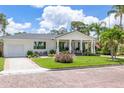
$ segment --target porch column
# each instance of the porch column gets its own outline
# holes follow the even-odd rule
[[[57,39],[57,55],[59,52],[59,39]]]
[[[83,53],[82,42],[83,42],[81,38],[80,43],[80,49],[81,53]]]
[[[69,40],[69,52],[71,53],[72,52],[72,48],[71,43],[72,40]]]
[[[94,46],[93,44],[94,48],[94,55],[96,52],[95,47],[96,43],[94,40]]]
[[[94,53],[94,48],[93,39],[91,42],[91,53]]]

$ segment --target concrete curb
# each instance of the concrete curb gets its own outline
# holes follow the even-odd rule
[[[93,66],[85,66],[77,67],[73,67],[61,68],[51,69],[48,71],[57,71],[70,70],[83,69],[96,68],[109,67],[120,66],[124,66],[124,64],[111,64],[109,65],[105,65]]]
[[[12,71],[2,71],[1,70],[0,75],[13,75],[22,74],[26,74],[39,73],[43,73],[49,71],[49,69],[44,70],[40,69],[37,69],[33,70],[35,69],[32,69],[28,70],[24,70]]]

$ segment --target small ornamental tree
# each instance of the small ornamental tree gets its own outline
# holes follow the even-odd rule
[[[124,32],[122,31],[120,31],[122,30],[116,27],[114,27],[110,29],[105,30],[107,31],[102,32],[100,37],[100,41],[102,45],[102,47],[107,47],[110,51],[112,59],[113,61],[116,57],[117,52],[118,48],[118,45],[122,43],[124,39]]]
[[[2,13],[0,13],[0,25],[2,25],[1,31],[0,32],[4,33],[2,34],[5,35],[6,34],[5,30],[8,24],[8,22],[6,16]]]

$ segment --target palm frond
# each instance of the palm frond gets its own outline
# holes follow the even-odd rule
[[[120,9],[121,5],[114,5],[113,4],[112,9]]]
[[[115,17],[116,20],[117,18],[118,17],[122,14],[118,12],[119,13],[116,13],[114,17]]]
[[[110,14],[117,13],[117,10],[111,10],[107,12],[108,17]]]

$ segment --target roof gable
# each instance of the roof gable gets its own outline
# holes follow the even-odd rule
[[[70,39],[74,40],[72,39],[77,40],[81,40],[79,39],[86,40],[93,40],[94,38],[90,36],[88,36],[78,31],[72,31],[74,32],[70,32],[56,37],[58,39]]]

